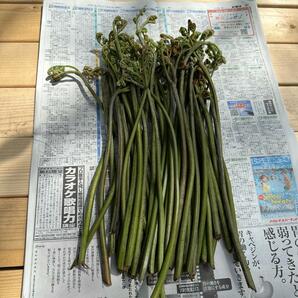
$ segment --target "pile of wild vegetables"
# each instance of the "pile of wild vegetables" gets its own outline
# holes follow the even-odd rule
[[[182,272],[187,272],[191,278],[195,275],[197,265],[203,262],[214,268],[214,255],[217,241],[222,238],[226,248],[230,252],[234,251],[236,258],[241,264],[248,286],[255,289],[253,280],[239,241],[230,181],[223,157],[219,111],[215,88],[212,79],[213,72],[225,61],[217,45],[208,40],[213,34],[212,30],[208,29],[201,33],[196,30],[196,24],[189,20],[187,28],[180,28],[180,36],[175,38],[162,33],[158,42],[149,37],[146,25],[155,23],[156,17],[150,16],[144,20],[144,9],[133,20],[136,26],[135,36],[129,35],[123,31],[128,22],[118,16],[113,21],[113,28],[107,39],[99,32],[96,37],[101,47],[101,53],[105,66],[100,68],[85,67],[82,72],[71,66],[55,66],[49,69],[49,76],[55,83],[71,73],[80,77],[104,111],[107,129],[107,140],[104,152],[100,160],[89,188],[78,257],[73,264],[84,267],[87,247],[97,232],[99,236],[102,264],[103,279],[107,286],[111,284],[109,256],[116,256],[118,270],[143,281],[145,274],[158,274],[158,280],[151,297],[163,295],[163,286],[169,269],[174,269],[174,279],[179,279]],[[90,83],[101,76],[107,94],[101,98],[96,95]],[[111,220],[107,230],[104,216],[109,208],[111,212]],[[98,208],[96,220],[91,224],[92,208]]]

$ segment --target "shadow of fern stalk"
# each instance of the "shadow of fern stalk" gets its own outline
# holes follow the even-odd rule
[[[222,238],[227,250],[235,254],[242,267],[248,286],[255,290],[253,279],[240,245],[230,181],[223,154],[220,119],[217,97],[212,75],[225,60],[218,46],[210,40],[213,32],[210,28],[200,33],[190,19],[185,27],[181,27],[177,37],[161,34],[159,41],[152,40],[148,32],[148,25],[155,24],[157,16],[147,16],[143,8],[133,19],[136,28],[134,36],[126,32],[127,21],[118,15],[112,22],[112,29],[106,38],[102,33],[96,33],[96,38],[101,47],[100,54],[104,63],[104,68],[85,66],[81,72],[73,66],[61,65],[51,67],[47,73],[54,84],[69,76],[77,76],[84,84],[90,94],[103,110],[107,129],[107,142],[89,187],[84,214],[84,219],[79,250],[73,266],[88,268],[85,262],[87,249],[94,237],[98,232],[102,262],[103,281],[107,285],[111,285],[110,256],[115,256],[118,270],[142,281],[146,274],[157,274],[158,279],[151,296],[155,298],[165,294],[163,287],[170,269],[174,269],[174,278],[179,279],[184,271],[193,279],[198,265],[203,262],[215,268],[214,257],[217,241]],[[93,81],[102,77],[103,97],[96,96]],[[105,225],[105,214],[111,208],[111,224]],[[96,219],[91,223],[94,207],[97,206]]]

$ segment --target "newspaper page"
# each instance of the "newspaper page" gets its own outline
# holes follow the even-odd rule
[[[48,67],[59,64],[67,64],[82,68],[85,64],[96,65],[95,56],[89,51],[98,47],[95,37],[96,32],[109,33],[113,17],[119,15],[131,21],[137,10],[146,4],[148,13],[158,15],[158,24],[149,28],[157,38],[160,32],[177,34],[180,26],[185,26],[188,19],[192,19],[201,30],[210,27],[215,30],[214,40],[221,48],[227,61],[215,74],[214,78],[219,100],[225,158],[232,182],[240,239],[257,287],[257,293],[247,288],[240,266],[219,242],[215,257],[216,270],[203,266],[197,267],[197,274],[194,280],[189,280],[186,276],[175,282],[170,272],[165,287],[166,297],[276,297],[298,297],[298,237],[297,146],[293,132],[290,128],[271,65],[255,2],[250,0],[219,3],[193,3],[119,2],[60,0],[44,0],[43,11],[35,108],[34,141],[30,182],[25,264],[22,298],[73,297],[149,297],[157,277],[148,277],[142,285],[120,274],[112,267],[112,287],[107,287],[102,284],[99,251],[96,238],[88,249],[86,262],[89,266],[89,270],[69,269],[77,253],[79,229],[82,221],[84,201],[89,184],[103,148],[103,137],[102,114],[87,92],[78,83],[68,80],[53,87],[46,79]]]

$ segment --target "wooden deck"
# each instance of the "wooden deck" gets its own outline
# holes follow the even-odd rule
[[[7,298],[20,297],[22,280],[28,189],[28,183],[33,131],[33,114],[40,27],[42,1],[15,0],[9,1],[0,0],[0,298]],[[280,86],[280,90],[289,114],[290,122],[298,138],[298,0],[258,0],[259,10],[261,17],[263,28],[269,47],[272,63]]]

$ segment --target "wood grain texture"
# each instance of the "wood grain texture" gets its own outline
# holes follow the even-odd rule
[[[27,204],[27,200],[26,196],[21,198],[0,198],[0,267],[17,267],[23,265],[24,250],[24,246],[26,223]]]
[[[261,20],[262,26],[266,40],[270,43],[298,43],[298,9],[286,9],[264,8],[259,8],[259,12]]]
[[[298,7],[298,0],[257,0],[257,2],[259,6],[274,7]]]
[[[23,266],[24,260],[25,235],[26,227],[27,203],[27,197],[22,197],[18,198],[0,198],[0,267],[16,267]],[[0,293],[0,297],[2,297],[1,292]]]
[[[29,177],[29,173],[31,158],[32,138],[0,138],[0,197],[19,197],[26,196],[28,193]]]
[[[33,124],[34,104],[35,88],[0,88],[0,137],[21,137],[32,136],[33,132]]]
[[[280,85],[298,85],[298,44],[268,44],[270,55],[271,61],[278,81]]]
[[[38,43],[0,43],[0,87],[31,87],[35,85],[36,78],[36,74],[38,51]]]
[[[43,0],[0,0],[0,4],[12,4],[10,3],[17,4],[42,4],[43,2]]]
[[[33,4],[31,3],[37,4],[35,3],[40,4],[44,3],[43,2],[43,0],[0,0],[0,3],[23,3],[21,4],[26,3]]]
[[[20,298],[21,294],[21,290],[22,280],[23,270],[21,269],[17,269],[15,270],[6,270],[0,271],[0,297],[3,298]]]
[[[41,5],[23,4],[0,4],[0,28],[2,28],[0,31],[0,41],[35,41],[39,40],[40,23],[41,11]]]
[[[285,104],[289,119],[291,127],[297,132],[298,130],[298,87],[296,86],[290,87],[280,87],[280,91]]]

